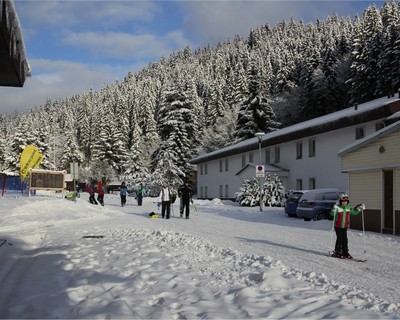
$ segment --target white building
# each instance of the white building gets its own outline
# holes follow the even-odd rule
[[[266,134],[260,139],[255,137],[231,146],[208,153],[202,154],[191,160],[191,164],[197,164],[197,184],[198,198],[218,198],[233,199],[241,187],[244,179],[250,179],[256,176],[256,165],[262,164],[267,172],[277,174],[287,190],[296,189],[310,189],[330,187],[340,188],[347,193],[349,189],[348,174],[342,172],[341,163],[338,152],[347,146],[383,128],[390,123],[389,117],[400,110],[400,99],[396,97],[389,98],[385,97],[317,118]]]

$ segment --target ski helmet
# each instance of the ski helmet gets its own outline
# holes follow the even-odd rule
[[[340,202],[344,201],[348,201],[349,203],[349,196],[346,194],[344,194],[340,196]]]

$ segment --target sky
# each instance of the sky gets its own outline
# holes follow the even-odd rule
[[[171,53],[189,46],[193,50],[207,46],[225,42],[237,35],[248,36],[250,29],[268,24],[272,27],[279,21],[293,19],[316,23],[317,18],[324,20],[328,16],[336,13],[340,16],[353,18],[358,13],[361,17],[364,10],[372,3],[381,8],[383,1],[275,1],[264,0],[254,1],[243,0],[197,1],[170,1],[166,0],[152,1],[138,0],[113,1],[91,0],[15,0],[14,5],[20,21],[28,61],[33,75],[27,79],[23,88],[0,87],[0,114],[11,114],[44,105],[47,99],[58,100],[92,90],[98,90],[107,85],[123,79],[129,71],[138,72],[152,62],[156,62],[162,57],[168,58]]]
[[[82,193],[76,202],[64,199],[63,194],[40,191],[30,197],[7,191],[0,200],[0,318],[13,319],[185,319],[400,319],[400,237],[353,230],[348,231],[350,253],[355,257],[368,260],[360,262],[329,257],[328,252],[333,249],[332,221],[326,220],[306,222],[286,215],[283,208],[264,208],[261,213],[257,207],[241,207],[233,201],[209,200],[194,200],[197,212],[191,207],[190,219],[179,219],[178,204],[174,204],[171,219],[149,218],[148,214],[154,210],[157,214],[156,198],[145,198],[142,206],[138,206],[133,197],[128,197],[127,205],[121,208],[119,194],[105,194],[105,206],[89,204],[87,193]]]

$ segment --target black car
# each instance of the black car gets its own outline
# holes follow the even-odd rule
[[[289,195],[286,201],[284,206],[284,210],[287,215],[291,217],[297,217],[296,211],[299,201],[299,200],[301,197],[306,191],[307,190],[294,190],[289,192]]]
[[[327,219],[332,219],[330,213],[333,207],[338,201],[342,194],[346,193],[338,189],[332,188],[325,188],[323,189],[314,189],[304,193],[300,199],[296,211],[296,213],[299,218],[303,218],[305,221]]]

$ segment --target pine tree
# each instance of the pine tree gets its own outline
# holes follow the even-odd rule
[[[258,71],[254,65],[251,69],[249,84],[249,94],[246,100],[241,105],[234,134],[235,142],[239,142],[246,139],[252,138],[256,132],[262,132],[267,133],[275,130],[280,124],[274,120],[276,117],[272,109],[270,100],[260,94],[260,84],[258,75]]]
[[[165,93],[165,97],[159,112],[159,118],[158,127],[161,140],[167,142],[167,147],[175,151],[176,157],[176,161],[175,165],[181,169],[179,170],[185,173],[190,171],[190,166],[189,161],[194,155],[193,145],[197,144],[196,128],[193,117],[192,107],[185,93],[175,87]]]

